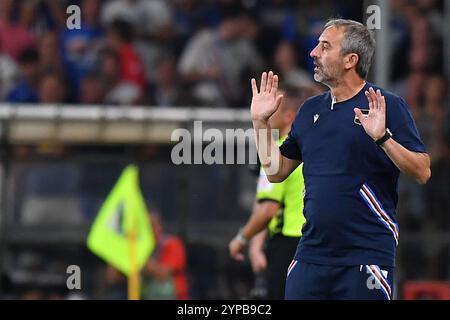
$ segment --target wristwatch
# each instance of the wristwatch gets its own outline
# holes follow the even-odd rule
[[[392,134],[390,130],[387,128],[386,127],[385,133],[382,137],[377,140],[373,141],[379,146],[382,146],[384,142],[385,142],[389,139],[392,138]]]

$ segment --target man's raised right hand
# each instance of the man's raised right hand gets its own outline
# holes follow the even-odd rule
[[[253,121],[267,121],[271,115],[275,113],[279,106],[282,100],[283,96],[277,94],[278,90],[278,76],[274,75],[272,71],[268,72],[270,73],[262,72],[260,88],[259,93],[257,86],[256,81],[253,77],[251,80],[252,92],[253,93],[251,105],[251,116]]]

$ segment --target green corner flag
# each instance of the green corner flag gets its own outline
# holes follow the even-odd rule
[[[138,170],[135,165],[129,165],[123,171],[117,182],[107,197],[100,210],[92,226],[87,239],[87,246],[94,253],[126,275],[129,276],[142,269],[155,247],[155,241],[145,202],[141,193],[139,185]]]

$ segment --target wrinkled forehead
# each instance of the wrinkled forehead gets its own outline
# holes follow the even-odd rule
[[[329,26],[322,33],[319,37],[318,41],[321,42],[327,42],[331,44],[331,46],[340,46],[343,38],[344,37],[345,27]]]

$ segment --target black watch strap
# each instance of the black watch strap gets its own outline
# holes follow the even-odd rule
[[[379,146],[380,146],[385,142],[392,137],[392,134],[388,128],[385,130],[385,134],[379,139],[374,142]]]

